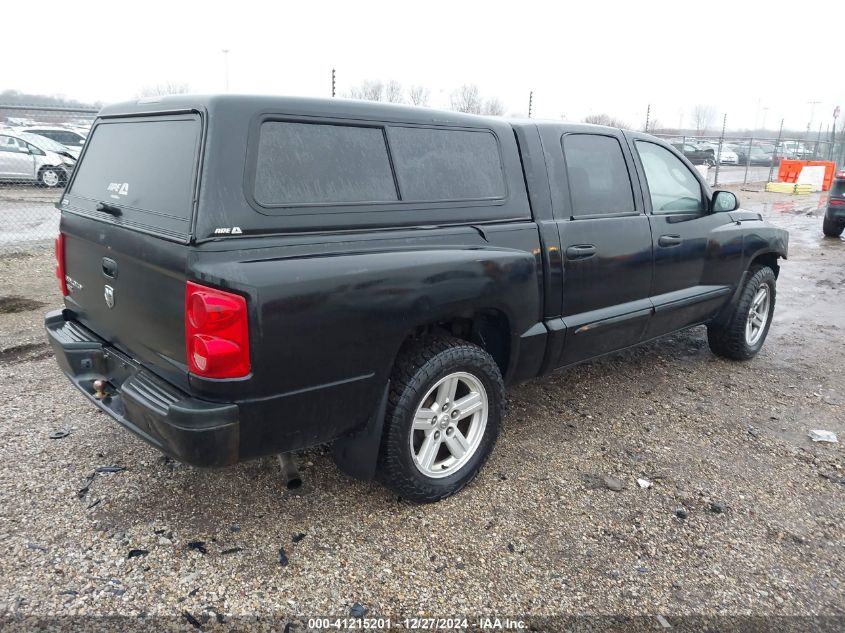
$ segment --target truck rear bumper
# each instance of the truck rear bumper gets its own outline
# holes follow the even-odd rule
[[[240,438],[239,410],[237,404],[208,402],[191,397],[147,370],[138,363],[107,344],[71,318],[63,309],[46,314],[45,325],[49,339],[61,369],[87,398],[122,425],[161,451],[180,461],[197,466],[224,466],[238,461]],[[105,381],[105,396],[99,397],[93,386],[96,380]]]

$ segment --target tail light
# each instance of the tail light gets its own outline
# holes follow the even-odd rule
[[[195,375],[210,378],[239,378],[247,375],[250,371],[249,334],[247,306],[244,297],[187,281],[185,309],[186,344],[189,369]]]
[[[840,206],[845,205],[845,199],[830,198],[829,203],[832,206]]]
[[[845,179],[845,169],[843,169],[836,172],[835,177],[838,179]]]
[[[63,234],[59,233],[55,240],[55,250],[56,266],[55,273],[59,283],[59,286],[63,296],[68,296],[69,294],[66,277],[65,264],[65,238]]]

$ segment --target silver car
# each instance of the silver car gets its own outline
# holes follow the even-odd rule
[[[22,132],[16,132],[0,129],[0,181],[33,182],[46,187],[55,187],[62,186],[67,182],[75,164],[75,159],[65,147],[46,138]]]
[[[36,126],[21,129],[20,131],[39,135],[54,141],[66,147],[73,156],[78,159],[83,145],[86,139],[86,136],[75,130],[67,128],[43,126]]]

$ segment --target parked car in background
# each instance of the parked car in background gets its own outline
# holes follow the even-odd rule
[[[725,147],[734,152],[737,156],[738,160],[738,164],[745,165],[748,155],[748,144],[736,143],[726,143]]]
[[[769,156],[772,161],[776,163],[782,160],[793,160],[796,158],[794,153],[787,147],[782,144],[777,146],[773,143],[760,142],[758,145],[763,152]]]
[[[71,154],[78,158],[86,138],[83,134],[77,131],[66,128],[43,126],[22,128],[20,131],[34,134],[45,137],[66,147]]]
[[[718,143],[702,143],[697,145],[698,149],[702,149],[713,152],[714,157],[717,157],[721,165],[737,165],[739,161],[738,155],[732,150],[731,150],[727,144],[723,143],[720,150]]]
[[[689,143],[672,143],[673,147],[683,154],[693,165],[702,165],[713,166],[716,164],[715,153],[711,148],[702,148]]]
[[[57,187],[65,184],[73,170],[76,160],[65,147],[43,137],[26,133],[0,129],[0,180],[7,181],[33,182],[46,187]]]
[[[756,146],[752,146],[750,150],[750,157],[749,164],[757,166],[772,166],[772,153],[767,153],[762,147]]]
[[[828,204],[823,222],[823,232],[826,237],[837,237],[841,236],[845,227],[845,169],[837,171],[828,196]]]

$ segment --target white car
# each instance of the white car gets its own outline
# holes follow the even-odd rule
[[[42,186],[51,188],[65,185],[77,161],[66,148],[46,138],[26,133],[0,129],[0,180],[5,181],[37,183]]]
[[[65,146],[74,157],[78,158],[80,154],[86,138],[86,136],[79,132],[68,128],[44,126],[33,126],[19,129],[21,131],[42,136]]]
[[[736,152],[730,149],[723,143],[720,156],[718,143],[702,143],[698,145],[699,149],[711,149],[715,156],[719,157],[719,163],[722,165],[739,165],[739,158]]]

